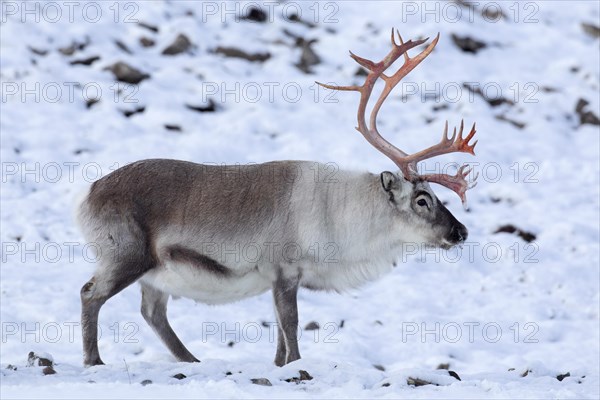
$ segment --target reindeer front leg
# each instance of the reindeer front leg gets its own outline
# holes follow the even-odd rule
[[[276,354],[274,362],[276,366],[282,366],[286,364],[286,348],[285,339],[279,321],[277,323],[277,333],[278,331],[277,340],[277,347]]]
[[[298,323],[297,292],[298,292],[299,280],[299,276],[288,277],[284,276],[283,271],[279,270],[277,281],[274,282],[273,293],[278,326],[278,338],[277,351],[275,359],[275,365],[281,366],[302,358],[299,352],[297,335]]]

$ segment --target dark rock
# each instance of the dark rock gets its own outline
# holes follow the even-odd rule
[[[90,109],[94,104],[96,104],[101,100],[98,98],[88,98],[86,101],[86,109]]]
[[[488,46],[487,44],[481,41],[472,38],[468,36],[460,37],[456,34],[452,34],[451,37],[455,45],[460,48],[464,52],[476,54],[480,50]]]
[[[138,107],[137,107],[131,110],[121,110],[124,116],[128,118],[135,114],[142,113],[145,111],[146,107],[142,106]]]
[[[535,240],[537,236],[530,232],[524,231],[518,228],[511,224],[505,224],[507,225],[500,226],[495,232],[494,230],[494,234],[499,233],[506,233],[515,234],[517,235],[527,242],[531,242]]]
[[[294,46],[301,49],[301,53],[300,60],[294,65],[303,72],[308,74],[312,73],[311,67],[312,67],[321,63],[320,57],[316,53],[311,46],[318,41],[316,39],[312,39],[308,40],[295,34],[291,32],[286,29],[284,29],[283,33],[295,40]]]
[[[320,329],[320,327],[318,323],[314,321],[311,321],[306,325],[304,329],[308,331],[316,330]]]
[[[172,377],[179,380],[185,379],[187,376],[185,374],[181,373],[178,373],[172,376]]]
[[[53,362],[51,358],[47,358],[37,354],[33,351],[28,354],[28,366],[53,366]]]
[[[368,71],[364,68],[359,66],[354,74],[354,76],[358,77],[363,76],[368,76]]]
[[[6,368],[8,370],[17,371],[17,367],[11,364],[8,364]]]
[[[300,378],[300,380],[312,380],[313,378],[307,371],[303,370],[299,370]]]
[[[248,14],[241,19],[251,21],[255,22],[262,23],[267,22],[268,16],[264,11],[259,8],[253,7],[251,7],[248,12]]]
[[[540,89],[542,92],[547,93],[552,93],[559,92],[560,90],[556,88],[548,86],[541,86]]]
[[[303,370],[299,370],[299,377],[294,377],[286,379],[284,380],[287,382],[293,382],[297,384],[298,384],[303,381],[312,380],[313,378],[307,371]]]
[[[170,131],[174,131],[181,132],[182,130],[182,128],[178,125],[170,124],[166,124],[164,125],[165,129],[166,129]]]
[[[227,376],[230,376],[234,374],[230,371],[228,371],[224,374]]]
[[[556,376],[556,377],[558,381],[562,381],[567,377],[571,377],[570,372],[568,372],[564,374],[560,374]]]
[[[137,84],[146,79],[150,78],[150,75],[142,72],[139,70],[123,62],[118,62],[104,69],[111,71],[114,75],[117,80],[123,82],[133,84]]]
[[[450,376],[454,377],[455,378],[460,381],[461,381],[461,379],[458,374],[454,371],[449,370],[448,372]]]
[[[217,104],[211,99],[209,99],[209,101],[207,105],[203,106],[198,106],[186,104],[186,108],[187,108],[194,111],[202,113],[209,112],[213,112],[217,111]]]
[[[186,52],[191,48],[192,44],[188,37],[180,33],[173,42],[162,51],[162,55],[175,55],[180,54]]]
[[[28,46],[28,49],[33,53],[40,56],[44,56],[48,54],[48,50],[44,50],[35,48],[31,46]]]
[[[301,56],[299,62],[295,66],[302,71],[308,74],[312,73],[311,67],[320,64],[321,62],[320,58],[315,52],[312,48],[311,45],[317,41],[315,38],[314,40],[303,42],[301,46],[302,50]]]
[[[449,363],[448,363],[440,363],[437,367],[436,369],[441,370],[439,369],[448,370],[450,365]]]
[[[497,120],[507,122],[519,129],[522,129],[526,127],[526,124],[522,122],[517,121],[512,119],[510,119],[504,115],[498,115],[494,117],[497,119]]]
[[[42,369],[42,373],[45,375],[49,375],[56,374],[56,372],[53,368],[52,366],[47,366]]]
[[[234,341],[229,341],[227,344],[227,346],[231,348],[232,347],[236,344],[235,343]]]
[[[154,383],[151,380],[147,379],[144,380],[139,383],[143,386],[144,386]]]
[[[511,100],[504,97],[491,98],[486,95],[481,89],[481,88],[473,86],[465,82],[462,86],[471,93],[481,96],[490,106],[495,107],[504,104],[514,105],[515,103]]]
[[[213,50],[213,53],[222,55],[226,57],[237,58],[244,59],[251,62],[264,62],[271,58],[271,54],[267,52],[263,53],[255,53],[251,54],[239,49],[231,47],[224,47],[220,46]]]
[[[589,103],[587,100],[580,98],[577,103],[575,108],[575,112],[579,117],[580,125],[588,124],[595,125],[600,125],[600,121],[599,117],[589,110],[586,110]]]
[[[529,369],[525,370],[521,375],[521,377],[525,377],[528,376],[529,373],[533,371]]]
[[[408,377],[407,380],[407,384],[410,385],[417,387],[419,386],[432,385],[439,386],[439,385],[434,383],[417,378]]]
[[[76,51],[80,51],[85,49],[90,42],[89,38],[87,36],[84,42],[79,42],[73,41],[69,46],[57,49],[62,54],[66,56],[70,56],[74,54]]]
[[[345,320],[341,320],[339,324],[339,328],[343,328],[345,324]]]
[[[600,36],[600,28],[599,26],[587,23],[581,23],[581,26],[584,32],[588,35],[594,38],[599,38]]]
[[[141,37],[139,40],[141,46],[146,48],[151,47],[155,45],[155,41],[152,39],[145,37]]]
[[[69,56],[75,53],[76,49],[75,43],[71,45],[66,47],[59,48],[58,51],[62,54],[66,56]]]
[[[388,387],[392,385],[388,382],[384,383],[380,386],[384,387]]]
[[[488,6],[484,7],[481,14],[487,21],[496,22],[500,20],[501,19],[506,19],[507,17],[506,15],[496,2],[497,7]]]
[[[272,383],[266,378],[252,378],[251,381],[253,384],[265,386],[272,386]]]
[[[476,9],[475,4],[472,3],[464,0],[454,0],[453,2],[459,5],[459,6],[474,10]]]
[[[383,371],[385,371],[385,367],[381,365],[377,364],[373,364],[373,367],[378,370]]]
[[[144,22],[139,21],[141,22],[138,22],[138,26],[149,30],[154,33],[158,33],[159,31],[158,27],[155,26]]]
[[[305,20],[301,19],[298,14],[294,13],[295,14],[291,14],[287,19],[291,22],[299,23],[304,25],[311,29],[317,26],[315,24]]]
[[[96,61],[100,60],[100,56],[93,56],[86,58],[82,59],[74,60],[70,62],[70,65],[82,65],[89,66],[95,62]]]
[[[442,105],[438,105],[432,106],[432,110],[435,112],[437,112],[442,110],[446,110],[450,107],[446,104],[440,104]]]
[[[114,40],[116,41],[114,42],[117,47],[124,52],[130,55],[134,53],[129,49],[127,45],[125,45],[122,41],[118,40]]]

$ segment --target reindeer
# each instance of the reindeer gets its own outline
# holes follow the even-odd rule
[[[398,32],[399,45],[392,30],[392,49],[381,62],[374,62],[349,53],[353,59],[370,72],[362,86],[341,86],[321,85],[329,89],[359,92],[358,130],[369,143],[395,163],[400,171],[376,173],[339,171],[329,180],[319,178],[331,175],[330,165],[304,161],[279,161],[243,166],[219,166],[164,159],[143,160],[124,166],[94,183],[79,207],[78,220],[87,240],[96,244],[99,251],[97,268],[93,276],[81,289],[84,366],[102,365],[97,344],[98,312],[107,300],[136,281],[141,284],[141,314],[178,361],[199,362],[176,336],[167,319],[167,303],[170,295],[186,297],[208,304],[228,303],[272,290],[278,330],[275,364],[281,366],[301,358],[297,338],[298,317],[297,294],[299,288],[342,292],[377,278],[392,269],[405,244],[415,243],[447,249],[466,240],[468,231],[439,200],[430,187],[431,182],[447,187],[459,195],[464,205],[466,190],[472,187],[465,179],[469,172],[464,165],[454,174],[417,174],[417,162],[436,156],[456,152],[474,154],[475,143],[469,144],[475,133],[475,124],[467,136],[463,137],[463,125],[449,137],[447,121],[440,143],[410,155],[391,144],[378,133],[377,114],[392,89],[431,53],[438,42],[439,35],[417,56],[410,58],[406,52],[429,39],[404,42]],[[385,85],[371,112],[368,124],[365,117],[367,104],[377,79],[382,79]],[[334,246],[333,257],[313,257],[310,246],[316,243]],[[383,73],[403,54],[405,63],[392,76]],[[240,256],[240,246],[253,245],[252,256]]]

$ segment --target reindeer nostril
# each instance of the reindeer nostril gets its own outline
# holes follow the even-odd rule
[[[466,240],[468,236],[468,232],[465,226],[463,225],[453,226],[451,233],[451,238],[452,238],[454,242],[462,242]]]

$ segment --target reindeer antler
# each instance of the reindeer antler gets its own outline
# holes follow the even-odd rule
[[[358,91],[361,96],[357,114],[358,122],[357,130],[366,138],[368,142],[394,162],[400,168],[406,180],[415,181],[422,180],[440,184],[456,192],[465,206],[466,202],[465,191],[473,187],[476,183],[469,185],[465,179],[470,170],[465,171],[465,166],[460,167],[456,175],[438,174],[419,175],[416,168],[417,162],[433,157],[454,152],[461,152],[474,154],[474,148],[477,143],[469,144],[475,133],[475,123],[468,135],[463,139],[463,121],[457,136],[455,127],[452,137],[448,137],[448,124],[447,121],[441,141],[437,144],[413,154],[409,155],[389,142],[378,133],[376,120],[377,115],[383,103],[395,86],[430,54],[438,43],[440,34],[420,53],[412,58],[407,55],[408,50],[424,43],[429,39],[404,42],[397,31],[400,44],[396,43],[393,28],[391,35],[392,49],[382,61],[376,63],[370,60],[358,56],[350,52],[351,57],[359,64],[369,71],[364,84],[360,86],[336,86],[315,82],[328,89],[347,91]],[[369,120],[369,126],[367,126],[365,115],[368,102],[375,84],[380,77],[385,83],[383,90],[372,109]],[[404,55],[404,63],[400,69],[390,76],[383,74],[401,55]]]

